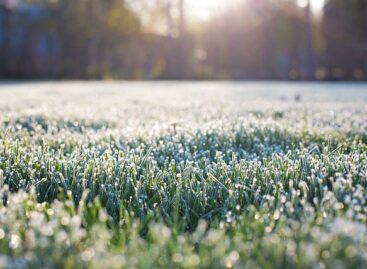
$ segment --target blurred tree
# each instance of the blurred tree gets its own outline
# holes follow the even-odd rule
[[[58,13],[58,17],[56,15],[58,36],[62,42],[62,56],[64,64],[63,71],[77,77],[83,76],[92,77],[99,77],[114,76],[114,73],[118,73],[122,76],[128,76],[132,75],[132,71],[136,68],[135,63],[129,62],[130,70],[126,69],[129,54],[131,58],[132,43],[140,34],[140,24],[137,16],[130,11],[126,6],[125,2],[120,0],[87,0],[83,1],[65,0],[60,0],[57,7]]]
[[[263,1],[248,0],[240,2],[224,13],[217,16],[208,23],[206,30],[206,34],[204,38],[204,48],[207,53],[207,59],[204,63],[212,67],[213,72],[223,74],[225,77],[247,79],[247,78],[258,79],[270,79],[281,78],[286,79],[290,77],[294,79],[300,78],[301,68],[305,63],[305,56],[306,52],[305,43],[305,31],[299,29],[305,29],[306,23],[302,9],[297,5],[295,1],[287,0],[281,2],[277,1]]]
[[[323,30],[327,45],[326,54],[326,64],[330,71],[331,78],[336,79],[367,79],[367,1],[363,0],[352,0],[348,1],[340,0],[328,0],[324,9]]]
[[[327,0],[323,16],[316,20],[311,12],[310,3],[296,0],[240,0],[228,2],[228,8],[222,10],[202,24],[199,31],[187,23],[186,0],[0,0],[0,77],[19,76],[57,78],[106,78],[151,79],[229,78],[238,79],[313,79],[315,74],[317,78],[348,79],[367,79],[367,2],[363,0]],[[197,33],[194,39],[193,33]]]
[[[141,31],[139,17],[130,10],[124,0],[85,0],[81,1],[71,0],[20,0],[10,9],[3,6],[4,10],[11,14],[6,17],[0,15],[1,19],[16,22],[16,29],[12,29],[11,25],[5,25],[4,33],[9,40],[3,43],[4,51],[10,51],[6,46],[18,50],[17,55],[29,59],[22,66],[30,66],[34,73],[33,75],[37,75],[35,67],[39,62],[43,75],[50,76],[50,75],[73,78],[134,77],[141,65],[139,57],[133,57],[139,53],[139,47],[135,45],[140,43]],[[26,70],[18,67],[17,73],[27,74]],[[14,43],[17,39],[22,45],[18,48]],[[46,61],[39,61],[43,57],[49,59]],[[15,31],[19,34],[10,34],[9,31]],[[6,61],[12,61],[9,57]],[[19,50],[24,53],[20,55]],[[7,19],[10,15],[12,18]]]
[[[315,71],[314,64],[313,40],[312,22],[311,5],[311,0],[307,0],[307,3],[305,7],[305,45],[306,55],[305,66],[304,79],[309,80],[313,79]]]
[[[0,70],[1,74],[6,75],[12,75],[12,74],[9,61],[9,56],[11,53],[11,38],[13,30],[13,26],[11,20],[12,12],[11,8],[4,3],[3,2],[0,6],[0,62]]]
[[[192,35],[188,29],[186,18],[186,0],[157,0],[153,1],[139,0],[129,2],[133,9],[138,11],[143,22],[144,31],[148,34],[149,39],[144,40],[150,43],[145,47],[148,48],[146,62],[147,60],[147,68],[152,74],[153,78],[166,79],[183,79],[193,77],[193,69],[192,63],[194,47]],[[152,70],[160,70],[158,72]]]

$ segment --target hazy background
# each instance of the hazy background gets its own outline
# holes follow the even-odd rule
[[[294,80],[367,80],[367,0],[155,0],[0,0],[0,77],[6,79],[202,79]]]

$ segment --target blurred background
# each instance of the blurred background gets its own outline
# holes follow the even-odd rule
[[[175,80],[218,79],[263,80],[367,80],[367,0],[27,0],[0,0],[0,77],[7,79],[134,79],[138,80],[169,79]]]

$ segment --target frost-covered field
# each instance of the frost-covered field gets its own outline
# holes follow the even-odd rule
[[[160,83],[99,83],[98,82],[0,84],[0,255],[0,268],[260,268],[367,268],[367,86],[363,84]]]

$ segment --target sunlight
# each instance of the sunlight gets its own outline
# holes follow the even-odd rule
[[[214,14],[222,9],[227,5],[236,0],[187,0],[188,14],[190,18],[202,20],[207,20]],[[325,0],[311,0],[312,9],[317,12],[320,12],[324,6]],[[297,0],[297,4],[301,6],[305,6],[308,2],[308,0]]]
[[[325,0],[312,0],[311,2],[312,6],[315,11],[321,11],[325,3]]]
[[[312,8],[313,10],[317,12],[321,11],[325,3],[325,0],[310,0]],[[297,4],[301,7],[306,7],[309,1],[309,0],[297,0]]]
[[[232,0],[187,0],[187,4],[189,13],[189,16],[193,18],[202,20],[206,20],[210,18],[212,14],[218,11],[230,2]]]

